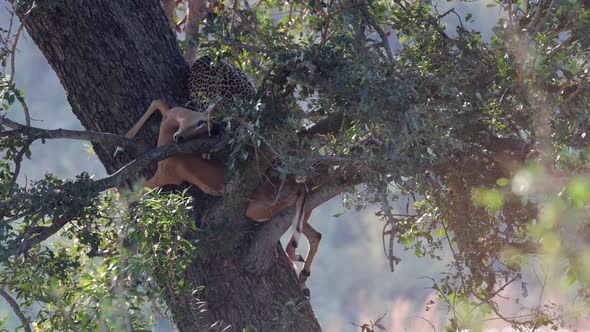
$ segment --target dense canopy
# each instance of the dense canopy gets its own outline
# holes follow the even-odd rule
[[[473,16],[453,8],[461,2],[450,2],[442,12],[435,3],[407,0],[200,1],[206,8],[195,34],[173,36],[157,1],[145,1],[150,5],[91,3],[15,0],[9,6],[49,60],[65,87],[74,112],[89,131],[48,130],[31,127],[25,92],[13,83],[15,50],[22,27],[16,21],[2,24],[2,113],[0,139],[4,158],[0,163],[0,294],[9,301],[24,325],[44,330],[133,330],[148,326],[151,314],[167,309],[178,328],[273,330],[318,330],[316,321],[277,242],[289,224],[294,211],[290,208],[260,227],[242,216],[249,197],[261,180],[259,174],[269,168],[282,179],[301,178],[320,186],[309,195],[312,208],[341,192],[346,206],[360,208],[373,203],[384,225],[384,247],[392,269],[399,263],[395,250],[410,249],[419,257],[428,256],[447,260],[447,271],[431,281],[440,301],[448,306],[448,328],[478,330],[487,318],[499,318],[521,329],[561,325],[576,307],[588,309],[590,274],[590,195],[588,134],[590,129],[590,9],[587,0],[490,1],[502,14],[492,33],[478,31]],[[174,104],[185,104],[189,95],[185,78],[189,68],[180,55],[198,44],[197,54],[231,62],[245,73],[258,91],[254,102],[239,100],[218,114],[218,121],[228,125],[223,136],[152,149],[157,126],[133,142],[120,137],[154,98],[166,98]],[[219,200],[180,186],[145,195],[129,190],[128,184],[151,172],[145,168],[177,152],[208,152],[225,162],[230,191]],[[112,176],[96,180],[84,174],[66,182],[52,175],[23,187],[16,182],[22,161],[34,140],[70,138],[92,141],[98,156]],[[518,283],[522,293],[509,295],[517,306],[528,291],[522,272],[539,261],[550,273],[567,279],[570,294],[578,292],[576,305],[566,309],[547,302],[508,313],[497,301],[505,301],[504,289]],[[242,282],[227,275],[235,273],[251,281],[252,292],[236,291],[244,306],[222,303],[225,284]],[[20,124],[5,117],[21,104],[27,122]],[[124,161],[110,157],[116,144],[132,152]],[[172,56],[164,64],[157,53],[163,49]],[[114,51],[121,61],[100,62]],[[407,202],[404,212],[393,208],[397,200]],[[117,105],[132,106],[127,113],[117,112]],[[107,85],[95,71],[110,77]],[[381,328],[372,322],[361,329]],[[278,306],[267,299],[276,296]]]

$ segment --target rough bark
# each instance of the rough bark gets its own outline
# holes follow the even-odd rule
[[[186,80],[189,66],[184,62],[158,1],[89,1],[58,1],[54,7],[45,8],[42,1],[25,16],[21,13],[20,17],[30,35],[39,47],[56,73],[66,91],[73,112],[88,130],[120,134],[124,134],[147,108],[153,99],[162,99],[174,105],[185,102],[188,98]],[[113,147],[94,144],[94,150],[110,174],[130,160],[112,159]],[[140,139],[154,145],[160,118],[156,116],[140,134]]]
[[[153,99],[162,99],[173,105],[183,104],[188,98],[186,81],[188,67],[181,54],[163,11],[157,0],[133,0],[121,1],[99,0],[59,0],[51,3],[51,7],[44,8],[45,1],[36,1],[36,9],[19,9],[19,15],[32,39],[36,42],[57,74],[66,91],[73,112],[89,131],[123,134],[137,121]],[[240,214],[232,213],[230,220],[222,214],[222,201],[193,190],[200,222],[228,227],[235,236],[222,238],[208,244],[211,254],[194,259],[184,276],[186,293],[164,293],[174,316],[176,325],[182,330],[193,331],[198,327],[220,321],[233,325],[231,331],[247,327],[265,331],[278,327],[273,320],[284,316],[289,303],[306,303],[298,309],[298,318],[290,328],[297,331],[316,331],[320,329],[311,309],[298,288],[296,275],[280,244],[271,245],[272,250],[260,253],[262,261],[271,261],[266,269],[253,269],[245,257],[253,239],[261,240],[255,234],[269,225],[255,225]],[[109,173],[113,173],[132,158],[117,160],[112,158],[113,146],[94,144],[95,151]],[[160,118],[156,115],[141,132],[137,140],[154,147]],[[208,310],[203,313],[195,303],[197,298],[207,303]],[[193,290],[200,286],[205,286],[204,291],[193,294]],[[215,250],[230,246],[231,250]]]

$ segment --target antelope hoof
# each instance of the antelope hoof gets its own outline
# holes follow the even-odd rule
[[[302,269],[299,275],[299,284],[300,288],[305,296],[308,297],[310,297],[310,291],[308,287],[306,285],[307,280],[310,275],[310,272],[304,269]]]
[[[310,289],[306,287],[302,290],[303,293],[306,297],[310,298]]]

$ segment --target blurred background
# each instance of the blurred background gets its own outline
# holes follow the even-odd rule
[[[311,303],[325,331],[357,331],[361,329],[352,324],[362,325],[385,315],[381,322],[389,331],[443,331],[448,308],[440,305],[428,305],[430,301],[438,302],[433,290],[431,278],[439,278],[447,263],[427,258],[416,258],[413,252],[404,252],[402,246],[396,243],[395,254],[402,259],[392,273],[383,249],[382,236],[383,225],[374,214],[374,210],[370,205],[361,211],[348,210],[342,206],[340,198],[336,198],[314,211],[309,222],[323,235],[318,255],[314,263],[309,285],[311,289]],[[84,129],[73,114],[66,98],[66,93],[55,74],[39,50],[25,34],[18,44],[16,79],[17,87],[25,89],[25,97],[31,112],[33,126],[50,129]],[[107,174],[87,142],[67,140],[47,140],[43,145],[39,140],[32,145],[32,159],[23,161],[19,183],[25,186],[29,181],[42,178],[45,173],[51,173],[61,178],[72,178],[85,170],[99,179]],[[476,18],[468,27],[478,29],[487,41],[500,15],[498,8],[487,8],[488,2],[460,3],[443,3],[436,5],[441,12],[453,6],[463,16],[469,12]],[[14,329],[19,323],[7,304],[0,299],[0,318],[8,315],[7,329]],[[511,331],[506,322],[492,321],[484,323],[495,330]],[[22,111],[15,105],[9,112],[9,118],[24,123]],[[170,324],[165,320],[161,320],[154,327],[154,331],[171,331]],[[590,329],[583,319],[575,321],[570,327],[564,327],[563,331],[572,330],[576,327]],[[535,297],[534,274],[532,271],[529,298],[533,301],[540,301],[540,296]],[[0,21],[4,24],[9,16],[5,3],[0,11]],[[542,296],[559,298],[561,293],[557,290],[545,290]],[[454,16],[448,15],[449,32],[454,30]],[[402,199],[399,205],[401,212],[405,203]],[[284,244],[291,233],[287,232]],[[401,45],[393,41],[392,45]]]

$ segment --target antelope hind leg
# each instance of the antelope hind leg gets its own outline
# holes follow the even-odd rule
[[[299,275],[299,285],[301,289],[305,296],[310,297],[310,291],[306,284],[308,277],[310,276],[311,266],[315,257],[317,253],[322,234],[314,229],[313,227],[306,222],[303,228],[303,233],[308,240],[309,244],[309,250],[306,257],[304,265]],[[309,219],[309,215],[306,215],[306,221],[308,217]]]

